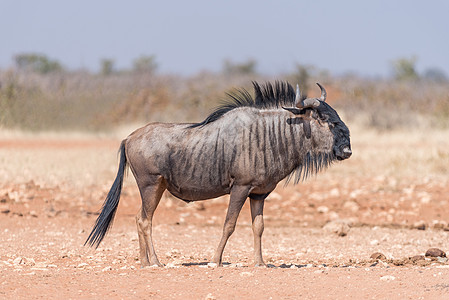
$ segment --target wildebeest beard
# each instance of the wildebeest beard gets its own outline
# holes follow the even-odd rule
[[[315,174],[328,167],[332,164],[332,162],[336,159],[332,152],[328,153],[321,153],[315,154],[308,152],[305,156],[303,160],[295,170],[287,176],[285,183],[286,186],[291,180],[294,176],[294,184],[300,183],[298,182],[306,179],[311,175]]]

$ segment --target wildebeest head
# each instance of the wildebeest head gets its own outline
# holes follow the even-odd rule
[[[317,128],[322,132],[328,130],[332,133],[333,137],[332,153],[335,158],[339,160],[343,160],[349,158],[352,154],[350,142],[350,135],[349,130],[337,113],[330,105],[325,102],[327,93],[323,86],[317,83],[321,90],[321,94],[319,98],[310,98],[302,99],[299,90],[299,86],[297,86],[295,104],[296,107],[285,107],[283,108],[302,118],[299,119],[303,124],[306,137],[314,139],[321,137],[312,136],[312,128]]]

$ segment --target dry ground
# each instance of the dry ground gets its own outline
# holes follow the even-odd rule
[[[449,250],[448,228],[449,214],[449,131],[368,133],[352,126],[353,156],[347,161],[334,165],[327,171],[296,186],[280,184],[265,204],[265,231],[263,239],[263,255],[270,268],[253,268],[252,237],[248,207],[244,207],[236,230],[224,252],[224,268],[214,268],[207,265],[219,241],[227,203],[227,197],[187,205],[165,194],[155,216],[154,241],[159,258],[167,267],[139,269],[138,246],[134,220],[140,201],[132,175],[126,180],[114,227],[97,250],[82,247],[116,173],[117,161],[116,152],[121,139],[109,136],[63,135],[50,134],[35,136],[6,132],[0,134],[0,298],[108,298],[277,299],[337,298],[362,299],[441,299],[449,294],[449,264],[445,258],[410,260],[413,256],[422,255],[431,247]],[[328,221],[335,221],[352,226],[346,236],[340,236],[322,228]],[[381,261],[371,260],[369,255],[378,251],[387,257]]]

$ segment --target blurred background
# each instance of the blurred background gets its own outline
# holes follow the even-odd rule
[[[182,1],[76,1],[66,2],[46,0],[38,2],[7,0],[1,2],[0,26],[3,30],[0,51],[0,128],[33,131],[109,131],[125,124],[143,124],[153,121],[199,122],[223,99],[225,92],[235,87],[251,88],[251,81],[287,80],[294,84],[299,83],[303,92],[310,95],[318,94],[317,80],[327,88],[330,101],[350,124],[382,130],[425,128],[446,128],[449,124],[449,41],[446,15],[449,10],[449,3],[443,0],[417,1],[244,1],[231,0],[218,3],[204,0]]]

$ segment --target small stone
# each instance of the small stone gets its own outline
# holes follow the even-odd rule
[[[76,267],[79,268],[83,268],[89,265],[86,263],[81,263]]]
[[[436,229],[441,229],[445,230],[444,229],[448,228],[448,223],[444,221],[438,220],[433,220],[432,223],[433,228]]]
[[[240,275],[242,277],[249,277],[253,276],[253,273],[249,272],[241,272]]]
[[[18,265],[22,263],[23,262],[23,258],[21,257],[17,257],[17,258],[13,260],[13,264],[16,265]]]
[[[348,210],[352,212],[353,213],[355,213],[359,211],[359,204],[356,202],[352,200],[348,200],[343,204],[343,208]]]
[[[371,241],[370,240],[370,245],[378,245],[379,243],[380,242],[376,239]]]
[[[422,221],[418,221],[414,223],[412,227],[413,229],[424,230],[428,227],[427,226],[425,222],[421,220]]]
[[[420,260],[415,263],[419,266],[426,266],[430,265],[431,262],[426,260]]]
[[[156,264],[152,265],[143,267],[143,269],[159,269],[159,266]]]
[[[1,206],[0,204],[0,212],[6,214],[10,213],[11,211],[9,207],[10,206],[6,204],[2,204]]]
[[[396,279],[397,278],[391,275],[386,275],[381,277],[380,276],[380,280],[385,281],[391,281]]]
[[[168,263],[164,266],[167,268],[178,268],[181,266],[174,264],[176,263],[171,262],[169,263]]]
[[[205,300],[214,300],[217,298],[211,293],[209,293],[205,298]]]
[[[446,253],[443,251],[437,248],[431,248],[427,250],[425,254],[426,257],[446,257]]]
[[[324,225],[323,229],[329,232],[331,232],[337,234],[338,236],[342,236],[342,237],[347,235],[350,229],[350,227],[347,222],[346,222],[342,220],[336,220],[328,222],[326,225]]]
[[[104,272],[111,271],[112,269],[112,267],[110,266],[108,266],[104,268],[103,267],[102,272]]]
[[[217,265],[219,264],[211,262],[206,265],[211,268],[215,268],[219,266]]]
[[[317,207],[317,212],[320,213],[327,213],[329,210],[330,209],[326,206],[321,206]]]
[[[383,254],[379,252],[377,252],[373,253],[370,257],[371,259],[378,260],[386,260],[386,256]]]
[[[338,188],[334,188],[330,190],[329,195],[333,197],[338,197],[340,196],[340,192]]]
[[[414,256],[409,258],[410,261],[414,263],[419,262],[417,261],[425,260],[425,257],[422,255],[416,255]]]
[[[446,263],[448,260],[448,258],[446,257],[437,257],[438,262],[442,263]]]
[[[421,198],[420,201],[422,204],[426,204],[430,203],[432,199],[431,200],[431,196],[427,193],[425,192],[421,192],[423,193],[420,193]]]
[[[206,208],[203,202],[197,202],[197,206],[196,204],[195,209],[199,211],[203,211],[207,209]]]

